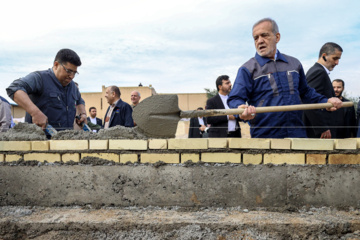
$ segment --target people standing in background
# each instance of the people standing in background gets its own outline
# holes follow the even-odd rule
[[[320,50],[319,55],[318,61],[310,68],[306,74],[306,77],[308,85],[316,90],[316,92],[323,95],[328,98],[336,97],[331,81],[329,76],[331,71],[338,65],[343,51],[341,47],[337,44],[332,42],[328,42],[323,45]],[[337,133],[337,128],[332,126],[337,126],[336,117],[337,113],[333,112],[326,111],[323,109],[318,109],[314,110],[310,110],[304,111],[303,118],[306,128],[308,138],[323,138],[327,139],[334,138],[338,138]]]
[[[190,120],[190,124],[188,138],[201,138],[205,136],[205,131],[207,128],[207,121],[205,117],[198,117],[196,118],[191,118]],[[199,110],[203,110],[202,106],[196,109]]]
[[[224,116],[207,117],[207,123],[211,125],[208,131],[209,138],[224,138],[229,137],[233,138],[237,137],[241,137],[241,130],[239,124],[239,119],[238,115],[234,116],[235,115],[230,115]],[[229,109],[227,102],[229,92],[230,93],[232,85],[228,75],[220,75],[216,80],[216,85],[218,93],[215,97],[208,99],[206,105],[206,109]]]
[[[105,97],[110,105],[107,110],[105,116],[104,125],[104,129],[119,125],[121,126],[130,127],[134,127],[134,122],[132,116],[132,112],[133,110],[131,106],[127,103],[122,101],[120,97],[121,95],[120,89],[116,86],[110,86],[106,88]]]
[[[102,120],[96,117],[97,115],[97,111],[95,107],[90,107],[89,110],[89,118],[88,116],[87,121],[89,126],[93,131],[94,132],[98,132],[102,125]]]
[[[135,91],[131,92],[131,103],[132,101],[131,107],[134,108],[137,106],[141,98],[140,93],[138,91]]]
[[[334,112],[336,117],[336,121],[335,126],[337,126],[337,138],[352,138],[356,137],[357,133],[357,129],[356,116],[354,107],[345,107],[347,108],[342,108]],[[335,94],[335,96],[339,98],[342,102],[349,102],[351,101],[343,96],[343,95],[345,84],[344,80],[339,79],[335,79],[332,83]]]

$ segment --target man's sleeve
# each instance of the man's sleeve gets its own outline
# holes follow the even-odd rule
[[[79,105],[85,105],[85,101],[82,99],[81,94],[78,89],[77,87],[76,89],[76,94],[75,92],[76,96],[76,106]]]
[[[124,110],[125,108],[125,127],[134,127],[134,122],[132,117],[132,113],[133,109],[130,105],[126,104]]]
[[[8,95],[12,100],[16,91],[21,90],[27,93],[28,94],[35,93],[39,93],[41,92],[43,87],[42,80],[42,79],[39,73],[33,72],[22,78],[13,81],[10,85],[6,90]]]
[[[236,108],[239,106],[245,104],[247,100],[248,101],[249,97],[249,93],[252,92],[253,85],[251,81],[252,81],[250,72],[246,68],[242,67],[238,70],[237,76],[233,85],[233,87],[229,95],[229,97],[227,101],[229,108]]]
[[[6,102],[5,102],[0,99],[0,132],[4,132],[8,130],[9,130],[11,123],[11,109],[10,105]]]
[[[357,132],[358,128],[356,127],[357,125],[355,113],[355,111],[354,107],[349,107],[348,111],[348,115],[344,117],[348,118],[346,117],[348,117],[349,121],[349,126],[353,126],[350,129],[351,137],[356,137]]]

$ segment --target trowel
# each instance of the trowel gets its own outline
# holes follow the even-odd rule
[[[45,130],[46,134],[52,136],[56,135],[57,134],[57,130],[49,124],[47,124]]]
[[[80,125],[84,131],[92,131],[90,127],[85,123],[84,122]],[[75,117],[76,119],[80,120],[81,119],[81,115],[79,115]]]

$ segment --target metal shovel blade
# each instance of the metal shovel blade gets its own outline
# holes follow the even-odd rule
[[[178,106],[178,95],[155,95],[145,99],[138,104],[134,109],[133,113],[133,117],[134,121],[139,128],[149,137],[162,138],[174,138],[179,120],[180,120],[180,110]]]

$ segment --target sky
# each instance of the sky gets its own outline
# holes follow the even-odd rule
[[[277,46],[280,52],[299,58],[306,72],[317,60],[319,51],[322,45],[327,42],[337,42],[344,50],[339,64],[330,74],[331,79],[341,78],[346,82],[345,89],[350,96],[360,96],[360,66],[356,59],[360,54],[360,1],[308,0],[295,1],[285,0],[174,0],[170,1],[156,0],[134,0],[130,1],[116,0],[91,1],[75,0],[52,1],[44,0],[15,0],[2,2],[0,12],[0,21],[2,32],[0,36],[0,95],[10,100],[5,91],[12,81],[35,71],[49,69],[52,65],[57,51],[63,48],[70,48],[77,52],[83,64],[78,69],[79,74],[74,80],[79,83],[81,92],[101,92],[101,86],[116,85],[120,87],[137,86],[141,83],[145,86],[152,85],[158,93],[203,93],[205,88],[215,89],[215,80],[220,75],[227,74],[234,82],[239,67],[256,54],[252,36],[252,27],[255,22],[265,17],[271,17],[278,23],[281,39]]]

